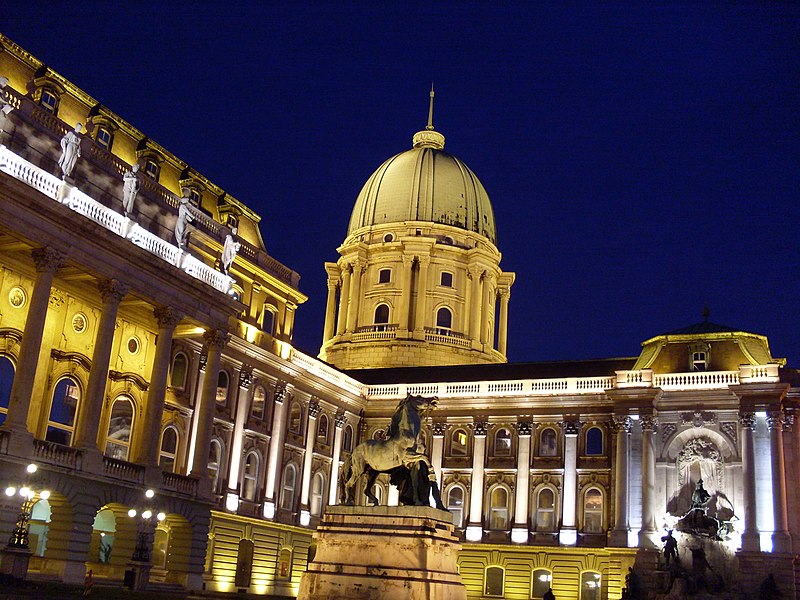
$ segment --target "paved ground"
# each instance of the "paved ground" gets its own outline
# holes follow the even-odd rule
[[[86,597],[84,588],[53,583],[25,582],[20,585],[13,585],[6,583],[0,586],[0,600],[82,600],[86,599],[93,600],[221,600],[225,599],[248,600],[254,599],[263,600],[279,600],[276,596],[258,596],[234,593],[228,594],[211,594],[180,592],[160,592],[156,591],[146,592],[136,592],[120,587],[94,586],[90,595]]]

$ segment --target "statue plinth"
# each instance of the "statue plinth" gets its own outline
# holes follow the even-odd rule
[[[420,600],[432,598],[439,600],[466,600],[466,592],[457,569],[457,557],[460,547],[449,512],[425,506],[372,507],[354,506],[328,506],[315,533],[316,554],[302,577],[298,599],[304,600]]]

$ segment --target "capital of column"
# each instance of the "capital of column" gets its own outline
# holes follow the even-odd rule
[[[484,273],[483,267],[477,266],[469,266],[467,270],[468,275],[471,279],[476,280],[480,280]]]
[[[640,422],[642,427],[642,431],[656,431],[658,427],[658,417],[654,415],[642,415],[640,418]]]
[[[354,259],[347,263],[346,262],[346,267],[351,271],[353,275],[359,275],[366,265],[366,263],[360,259]]]
[[[757,424],[757,420],[755,414],[751,412],[744,412],[739,414],[739,423],[743,429],[755,430]]]
[[[488,270],[484,272],[484,276],[483,277],[486,282],[490,284],[492,282],[497,279],[495,272],[489,271]]]
[[[284,401],[288,392],[286,384],[280,384],[276,385],[274,396],[274,402],[277,404],[283,404]]]
[[[98,282],[98,288],[100,293],[101,299],[104,304],[119,304],[124,296],[130,291],[130,287],[127,285],[115,279],[105,279]]]
[[[222,350],[231,338],[230,334],[226,331],[217,329],[214,329],[205,331],[203,337],[208,349]]]
[[[408,255],[404,254],[401,256],[402,264],[405,266],[403,267],[407,267],[412,266],[415,258],[413,255]]]
[[[37,272],[42,272],[57,271],[64,263],[66,259],[66,255],[62,252],[53,248],[47,247],[32,249],[31,253],[35,266]]]
[[[249,366],[244,366],[240,372],[239,377],[239,387],[245,389],[249,389],[252,383],[253,375],[253,369]]]
[[[443,422],[434,422],[431,426],[432,435],[435,437],[443,437],[448,429],[448,424]]]
[[[317,400],[312,398],[308,404],[308,415],[310,419],[316,419],[320,411],[320,406]]]
[[[337,289],[341,283],[341,279],[337,277],[336,279],[329,277],[327,283],[327,289],[332,292],[336,290]]]
[[[777,429],[782,431],[785,428],[786,420],[784,413],[780,409],[775,411],[771,411],[767,413],[766,422],[769,430]]]
[[[497,293],[500,297],[502,300],[507,301],[510,299],[510,289],[506,288],[498,288]]]
[[[531,436],[532,430],[532,423],[527,421],[523,422],[519,422],[515,424],[515,427],[519,436]]]
[[[488,422],[484,421],[475,421],[472,425],[473,432],[476,437],[486,437],[488,430]]]
[[[784,432],[788,432],[792,431],[795,421],[795,415],[787,413],[783,416],[785,417],[784,426]]]
[[[612,431],[615,433],[623,432],[627,434],[631,434],[633,421],[630,416],[624,416],[616,415],[612,417],[611,426]]]
[[[344,428],[343,427],[347,421],[346,415],[343,413],[337,413],[334,418],[335,427],[338,429]]]
[[[174,329],[183,317],[182,313],[171,307],[165,306],[158,306],[154,308],[153,312],[156,318],[159,329]]]
[[[560,421],[560,426],[563,430],[566,436],[576,436],[578,435],[583,424],[580,420],[566,420],[561,422]]]

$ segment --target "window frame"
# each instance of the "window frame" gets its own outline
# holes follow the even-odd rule
[[[510,430],[506,427],[500,427],[494,432],[493,439],[493,457],[508,458],[512,457],[513,445],[513,438]],[[498,452],[498,441],[500,432],[506,432],[508,438],[501,438],[508,441],[507,453],[502,453]]]
[[[242,468],[241,481],[241,498],[251,502],[255,502],[257,497],[260,477],[260,456],[258,452],[253,449],[246,453]],[[251,464],[250,459],[254,459]]]
[[[48,87],[43,87],[40,92],[38,106],[48,113],[57,117],[60,105],[60,94],[57,93],[52,89]],[[49,103],[45,103],[45,95],[47,95],[53,99],[52,105]]]
[[[160,177],[160,173],[161,167],[157,161],[151,158],[147,158],[145,162],[142,172],[150,179],[158,184]]]
[[[462,458],[470,456],[470,437],[468,432],[463,427],[456,427],[449,437],[449,457],[455,457]],[[465,440],[463,443],[459,440],[458,444],[464,448],[464,454],[458,454],[454,452],[454,442],[456,434],[460,432],[465,436]]]
[[[110,406],[108,424],[106,428],[104,455],[118,460],[129,461],[133,434],[136,418],[136,405],[133,398],[129,395],[125,394],[119,394],[113,401]],[[130,422],[127,429],[127,439],[113,438],[111,430],[113,424],[112,420],[114,417],[114,410],[119,402],[126,402],[130,410]],[[118,449],[124,449],[124,457],[114,456],[108,452],[111,448]],[[124,427],[113,432],[114,434],[124,431]]]
[[[293,462],[289,462],[284,467],[281,480],[281,490],[279,506],[281,510],[294,512],[295,507],[298,470],[297,466]],[[292,482],[290,486],[287,482],[288,481],[287,474],[292,471]]]
[[[72,442],[72,438],[74,434],[80,407],[83,397],[83,390],[78,379],[72,375],[64,375],[56,380],[50,395],[50,404],[48,412],[48,418],[45,436],[45,440],[67,446],[71,446]],[[67,380],[71,381],[78,394],[77,397],[69,396],[71,398],[75,398],[75,405],[72,417],[72,424],[70,425],[56,421],[51,418],[53,414],[53,404],[55,400],[55,395],[58,387],[61,382]],[[52,439],[50,434],[51,429],[66,432],[67,438],[66,444]],[[64,389],[66,399],[69,389]]]
[[[509,488],[503,484],[495,484],[487,490],[486,504],[487,508],[486,515],[487,525],[487,529],[491,531],[508,531],[511,524],[511,493]],[[505,495],[505,506],[495,506],[493,502],[495,493],[502,491]],[[503,515],[504,522],[503,527],[496,527],[494,521],[496,515]]]
[[[114,135],[112,131],[107,127],[103,126],[98,126],[96,135],[95,136],[95,142],[101,147],[107,151],[110,152],[112,148],[114,140]],[[101,134],[105,134],[107,136],[107,140],[104,141],[101,137]]]
[[[466,505],[466,489],[460,483],[454,483],[447,488],[445,496],[445,504],[446,508],[453,516],[453,522],[455,527],[459,529],[463,529],[465,522],[466,513],[465,509]],[[456,489],[460,491],[461,495],[461,501],[460,505],[451,505],[451,494]],[[455,511],[457,511],[460,515],[457,522]]]
[[[440,286],[448,288],[454,288],[454,273],[447,271],[441,271],[440,276]],[[446,282],[446,275],[449,279],[449,283]]]
[[[499,565],[488,565],[484,567],[483,593],[484,596],[492,598],[502,598],[505,594],[505,568]],[[499,593],[490,593],[488,586],[489,581],[488,578],[489,569],[498,569],[502,574],[500,582],[501,584]]]
[[[605,495],[602,489],[596,485],[592,485],[585,490],[582,495],[581,510],[581,529],[584,534],[603,534],[605,526]],[[600,500],[600,506],[599,510],[595,509],[587,510],[589,496],[591,492],[598,492]],[[587,515],[599,515],[599,525],[596,531],[587,529]]]
[[[173,356],[170,365],[170,387],[181,390],[185,390],[188,377],[189,365],[189,360],[187,355],[183,350],[178,350]],[[179,357],[183,357],[185,364],[182,380],[178,386],[174,380],[175,374],[175,364]]]
[[[549,485],[544,485],[534,489],[534,500],[533,504],[534,508],[533,521],[533,529],[535,533],[556,533],[558,528],[557,524],[558,494],[557,489]],[[539,520],[540,513],[546,514],[550,514],[551,529],[540,529]],[[546,491],[552,495],[552,508],[541,508],[541,494]]]
[[[554,427],[548,425],[541,430],[538,437],[538,441],[537,456],[544,458],[554,458],[559,456],[559,444],[558,433]],[[554,444],[553,449],[553,454],[546,454],[542,451],[544,447],[543,440],[545,434],[548,430],[552,431]]]
[[[180,436],[177,428],[173,425],[167,425],[163,430],[161,435],[159,447],[159,466],[163,471],[176,472],[178,451],[179,453]],[[164,441],[168,431],[171,431],[175,436],[175,449],[172,453],[164,450]],[[171,460],[171,468],[167,469],[165,467],[165,462]]]
[[[317,517],[321,517],[323,511],[325,506],[325,498],[326,480],[325,473],[321,470],[317,470],[312,477],[309,495],[309,511],[312,516]],[[315,483],[319,481],[319,494],[315,493]]]
[[[381,268],[378,272],[378,279],[377,284],[387,284],[393,282],[391,277],[392,273],[392,268]]]

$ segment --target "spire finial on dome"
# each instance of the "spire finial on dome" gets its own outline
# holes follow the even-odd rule
[[[413,148],[430,148],[440,150],[444,149],[445,138],[442,134],[434,130],[433,121],[433,112],[434,90],[432,82],[430,95],[428,121],[425,130],[417,132],[412,138]]]

